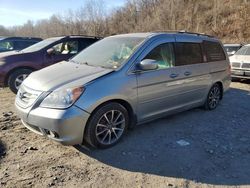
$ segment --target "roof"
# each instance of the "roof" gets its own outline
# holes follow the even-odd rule
[[[135,33],[121,34],[109,36],[112,37],[133,37],[146,38],[152,35],[154,33],[146,32],[144,33]]]
[[[40,41],[43,39],[36,37],[23,37],[9,36],[0,36],[0,40],[8,39],[13,40],[21,40],[19,39],[24,40],[35,40]]]
[[[176,35],[181,36],[191,36],[200,38],[209,39],[207,38],[212,39],[218,40],[216,38],[210,35],[209,35],[202,33],[196,33],[184,31],[151,31],[153,32],[138,33],[134,33],[124,34],[114,35],[110,37],[138,37],[147,38],[155,36],[162,34]]]
[[[56,38],[60,39],[67,38],[90,38],[97,39],[101,39],[102,37],[95,36],[81,35],[69,35],[67,36],[58,36],[52,37],[50,38],[55,38],[56,40]]]

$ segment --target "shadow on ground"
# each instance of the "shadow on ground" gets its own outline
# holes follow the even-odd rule
[[[138,172],[168,177],[182,178],[198,182],[219,185],[250,185],[250,119],[250,96],[249,91],[236,89],[231,89],[225,94],[224,99],[216,110],[212,111],[205,111],[201,109],[195,109],[139,126],[127,134],[120,143],[113,147],[105,150],[96,150],[88,151],[82,147],[78,146],[76,148],[83,153],[92,157],[108,165],[121,169],[134,172]],[[186,140],[191,145],[181,146],[176,142],[179,140]]]

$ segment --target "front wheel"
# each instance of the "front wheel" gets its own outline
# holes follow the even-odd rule
[[[25,80],[32,71],[28,69],[20,69],[15,71],[9,76],[8,85],[11,91],[15,93],[16,94],[23,81]]]
[[[215,83],[211,88],[209,91],[206,101],[204,107],[205,105],[205,109],[210,110],[211,110],[215,109],[218,105],[221,99],[222,93],[221,86],[220,88],[219,84]]]
[[[113,102],[111,103],[105,104],[105,105],[101,107],[93,113],[86,127],[85,135],[84,136],[86,141],[92,146],[98,148],[106,148],[110,147],[114,145],[119,141],[126,131],[127,128],[129,123],[129,117],[128,112],[125,107],[118,103]]]

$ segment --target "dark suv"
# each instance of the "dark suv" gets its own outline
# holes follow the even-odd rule
[[[16,50],[21,50],[30,46],[38,42],[42,41],[42,39],[40,38],[21,37],[1,37],[0,35],[0,53],[3,52],[11,51]]]
[[[65,36],[59,37],[49,38],[22,50],[18,52],[8,52],[0,54],[0,87],[7,86],[16,94],[23,80],[32,72],[64,60],[67,60],[82,50],[100,39],[101,38],[96,37],[82,36]]]

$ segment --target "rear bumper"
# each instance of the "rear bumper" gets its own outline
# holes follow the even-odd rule
[[[83,136],[85,127],[89,114],[86,112],[74,106],[64,110],[52,109],[41,108],[39,107],[32,110],[23,109],[16,105],[17,110],[25,127],[32,131],[36,133],[47,137],[64,145],[72,145],[81,144],[83,140]]]

